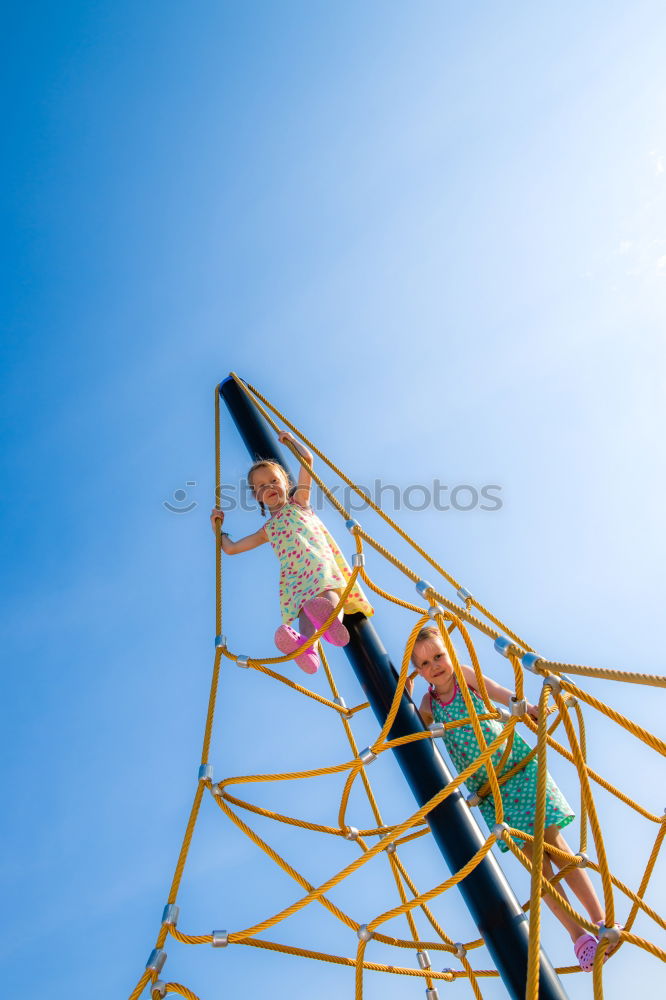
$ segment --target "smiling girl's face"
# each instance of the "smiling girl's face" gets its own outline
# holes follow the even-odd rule
[[[436,690],[445,691],[449,689],[455,676],[453,666],[448,653],[440,636],[433,634],[415,644],[412,659],[420,675]]]
[[[259,466],[253,469],[249,478],[250,485],[257,500],[262,503],[271,511],[281,507],[286,503],[288,492],[288,486],[286,478],[282,470],[273,463]]]

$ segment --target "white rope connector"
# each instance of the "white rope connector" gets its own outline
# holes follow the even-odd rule
[[[150,987],[150,992],[152,1000],[154,1000],[156,994],[162,1000],[166,995],[166,983],[160,980],[156,980]]]
[[[426,988],[425,992],[426,996],[426,1000],[439,1000],[438,993],[437,989],[433,987],[434,988]]]
[[[583,868],[590,866],[590,860],[587,854],[583,852],[578,852],[577,856],[577,866]]]
[[[440,604],[436,603],[429,607],[428,612],[430,618],[434,620],[436,619],[436,616],[441,614],[444,612],[444,608]]]
[[[344,835],[345,839],[350,841],[354,841],[358,840],[359,834],[359,830],[355,827],[349,826],[345,828]]]
[[[247,668],[249,665],[249,656],[245,655],[239,655],[236,659],[237,666],[244,668]]]
[[[525,698],[519,699],[513,696],[510,699],[510,715],[520,717],[526,714],[527,710],[527,702]]]
[[[176,927],[179,917],[180,911],[179,906],[173,903],[167,903],[164,908],[162,916],[162,925]]]
[[[146,970],[159,974],[165,964],[167,957],[166,951],[159,949],[153,949],[146,964]]]
[[[363,924],[359,926],[357,933],[359,940],[367,942],[369,940],[373,937],[373,932],[369,930],[367,924]]]
[[[198,781],[205,781],[209,779],[212,781],[213,773],[213,765],[206,763],[201,764],[198,770]]]
[[[347,529],[350,533],[355,534],[359,530],[361,526],[360,526],[359,522],[352,518],[350,518],[344,523]]]
[[[228,945],[228,931],[224,930],[212,930],[212,947],[216,948],[225,947]]]
[[[462,942],[455,942],[454,945],[456,950],[455,953],[456,957],[461,960],[466,956],[467,952],[466,948]]]
[[[376,760],[377,756],[370,747],[367,747],[359,753],[358,758],[364,766],[368,765]]]
[[[473,792],[466,797],[466,802],[470,808],[480,805],[481,799],[477,792]]]
[[[215,648],[219,648],[226,649],[227,647],[227,640],[226,636],[222,635],[215,635]]]
[[[348,720],[352,719],[352,714],[349,710],[343,697],[337,697],[333,699],[334,703],[340,706],[344,711],[341,716]]]
[[[419,580],[416,584],[416,589],[419,594],[423,597],[427,597],[429,591],[431,591],[434,589],[431,583],[425,580]]]
[[[505,657],[508,658],[513,655],[515,656],[520,654],[520,650],[512,640],[505,636],[501,636],[494,640],[494,647],[496,651]]]
[[[473,600],[472,595],[465,587],[460,587],[457,591],[457,595],[462,602],[466,604],[467,600]]]
[[[539,654],[532,652],[527,652],[522,656],[521,661],[522,668],[536,674],[541,672],[536,669],[536,664],[542,661],[544,659]]]
[[[416,951],[416,954],[418,963],[420,968],[424,970],[431,968],[431,963],[429,955],[427,951],[423,950]]]
[[[620,930],[617,926],[609,927],[601,925],[598,932],[598,936],[600,940],[607,940],[612,946],[616,945],[620,940],[621,934]]]
[[[352,559],[352,567],[365,567],[365,553],[354,552]]]
[[[508,832],[509,828],[506,823],[502,822],[503,823],[498,823],[493,826],[492,832],[495,836],[497,840],[501,840],[504,833]]]
[[[429,724],[428,729],[433,737],[438,737],[443,738],[445,734],[445,723],[440,721]]]

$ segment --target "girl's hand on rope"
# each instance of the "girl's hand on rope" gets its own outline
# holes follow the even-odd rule
[[[213,508],[210,517],[211,527],[214,534],[218,534],[224,520],[224,512],[219,508]]]
[[[312,464],[313,456],[305,447],[298,442],[291,432],[283,430],[278,433],[278,441],[283,444],[287,443],[291,443],[298,452],[305,460],[308,464]]]

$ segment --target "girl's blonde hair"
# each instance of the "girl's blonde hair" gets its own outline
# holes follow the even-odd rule
[[[418,668],[415,656],[416,645],[433,637],[441,638],[440,629],[435,625],[425,625],[418,633],[412,649],[411,660],[412,664]]]
[[[287,487],[287,492],[289,497],[293,496],[294,488],[289,486],[290,480],[289,475],[284,467],[278,462],[274,460],[257,459],[248,470],[247,477],[248,482],[254,494],[254,488],[252,482],[252,474],[260,468],[267,468],[273,470],[282,476]],[[262,516],[265,516],[266,511],[265,504],[258,500]]]

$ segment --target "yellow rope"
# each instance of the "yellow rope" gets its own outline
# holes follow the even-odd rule
[[[355,968],[355,998],[362,1000],[364,970],[421,978],[429,989],[437,982],[466,978],[476,1000],[483,1000],[478,979],[498,976],[495,970],[473,969],[468,955],[483,944],[481,938],[458,946],[439,924],[428,904],[462,881],[487,855],[496,841],[492,833],[467,864],[440,884],[419,892],[397,851],[429,834],[426,816],[483,766],[489,778],[478,794],[493,797],[498,824],[503,820],[502,786],[536,756],[537,780],[534,834],[506,827],[500,836],[531,877],[530,897],[523,907],[530,915],[526,1000],[537,1000],[538,990],[541,898],[546,892],[578,923],[592,932],[597,928],[565,900],[556,886],[582,859],[544,842],[547,762],[549,748],[574,765],[581,787],[581,852],[586,851],[588,823],[597,857],[584,862],[601,877],[607,925],[615,921],[614,887],[632,903],[621,933],[621,944],[630,944],[666,962],[666,953],[654,943],[630,932],[639,911],[664,930],[666,922],[644,899],[666,835],[666,818],[650,812],[588,766],[582,704],[602,714],[663,757],[666,743],[574,683],[567,674],[665,688],[666,677],[538,659],[533,670],[545,676],[537,725],[527,716],[512,716],[489,744],[480,722],[501,717],[488,696],[470,629],[492,640],[505,635],[515,644],[509,651],[517,701],[524,697],[522,655],[533,648],[474,598],[465,596],[462,609],[432,585],[424,599],[441,610],[427,609],[381,588],[364,567],[355,566],[336,608],[310,640],[318,643],[359,578],[380,598],[417,616],[406,645],[394,694],[386,719],[370,748],[376,756],[414,741],[435,738],[429,730],[388,740],[408,680],[411,656],[418,633],[425,623],[434,623],[450,656],[468,716],[444,725],[446,730],[469,725],[480,748],[477,758],[431,800],[402,822],[384,822],[350,724],[351,717],[369,706],[365,703],[348,708],[336,702],[341,696],[324,650],[319,647],[331,697],[316,694],[270,667],[289,663],[295,655],[249,658],[246,665],[338,715],[352,754],[350,761],[291,772],[227,777],[214,785],[206,772],[199,778],[167,900],[176,903],[204,791],[208,789],[221,811],[306,893],[287,907],[247,928],[228,932],[229,945],[244,945]],[[355,958],[338,956],[260,939],[256,936],[317,901],[352,932],[359,932],[360,922],[331,901],[327,894],[366,865],[385,855],[400,900],[397,905],[367,920],[368,937],[357,941]],[[360,854],[337,873],[315,886],[239,817],[236,809],[318,834],[355,839]],[[659,828],[636,892],[611,872],[591,788],[591,780]],[[344,778],[336,826],[281,814],[234,795],[228,789],[237,785],[334,777]],[[253,387],[232,375],[238,386],[274,429],[279,428],[271,413],[292,430],[305,444],[453,587],[460,590],[458,582]],[[437,972],[431,966],[419,969],[369,961],[365,954],[374,942],[397,948],[450,953],[461,961],[462,969]],[[215,651],[200,764],[209,762],[222,657],[235,662],[239,655],[218,644]],[[156,987],[157,972],[146,969],[128,999],[137,1000],[148,986],[152,999],[169,994],[200,1000],[191,989],[174,981]],[[376,825],[354,831],[346,818],[353,784],[359,778]],[[415,584],[421,577],[359,526],[353,528],[356,551],[362,554],[364,542]],[[472,701],[450,633],[459,630],[485,710],[479,713]],[[528,757],[505,772],[517,724],[526,725],[538,738]],[[181,944],[211,945],[213,933],[187,934],[172,924],[162,924],[154,946],[161,951],[169,935]],[[216,636],[222,634],[222,537],[216,533]],[[220,504],[221,488],[219,387],[215,388],[215,501]],[[595,1000],[603,1000],[603,955],[609,946],[604,940],[598,949],[592,979]],[[307,470],[337,512],[349,520],[349,514],[314,469]],[[383,925],[402,916],[406,920],[409,939],[382,933]],[[438,936],[437,941],[422,941],[414,917],[420,911]],[[549,881],[541,872],[545,851],[557,861],[560,871]],[[552,693],[558,711],[548,724],[548,701]],[[561,723],[568,747],[552,738]],[[514,838],[531,844],[531,859],[519,848]],[[559,966],[558,974],[580,972],[577,966]],[[297,461],[304,463],[296,449],[287,444]],[[575,709],[578,734],[569,711]]]

